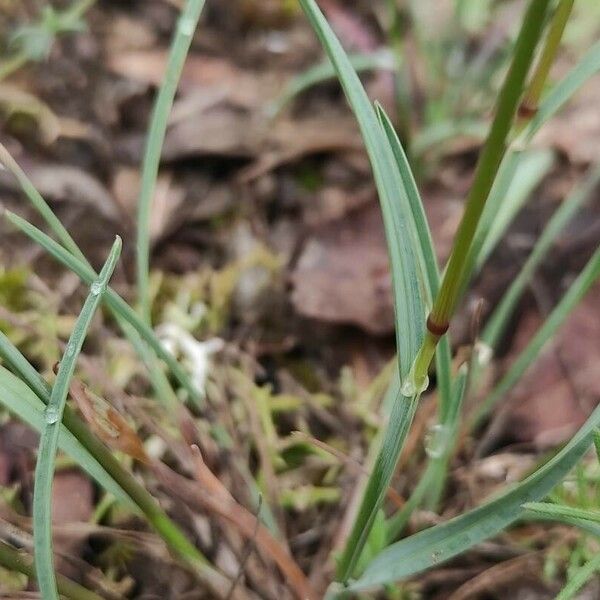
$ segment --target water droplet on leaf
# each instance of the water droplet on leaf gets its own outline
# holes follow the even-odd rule
[[[53,424],[57,422],[59,416],[57,408],[53,406],[48,406],[45,410],[45,420],[47,424]]]
[[[179,30],[184,36],[189,37],[193,35],[195,28],[195,23],[193,19],[187,18],[182,18],[179,23]]]
[[[90,290],[91,294],[95,296],[99,295],[102,291],[103,286],[100,282],[96,281],[94,282],[93,282],[90,288]]]
[[[403,396],[411,398],[417,394],[421,394],[428,388],[429,384],[429,378],[426,376],[423,380],[420,386],[417,386],[416,382],[413,376],[409,375],[402,384],[401,388],[401,392]]]
[[[439,458],[444,455],[450,441],[451,436],[451,432],[448,426],[441,424],[437,424],[430,427],[425,437],[425,451],[430,458]]]

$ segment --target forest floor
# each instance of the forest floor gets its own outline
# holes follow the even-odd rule
[[[151,221],[153,317],[154,328],[190,360],[193,375],[206,392],[207,410],[192,416],[204,462],[235,499],[235,510],[255,512],[258,491],[263,495],[261,510],[316,590],[323,593],[334,571],[334,555],[345,539],[368,466],[367,450],[382,422],[381,403],[394,353],[394,314],[385,238],[372,174],[355,121],[335,81],[320,82],[279,105],[288,84],[324,56],[312,31],[295,2],[236,0],[224,3],[208,1],[181,79],[166,138]],[[145,136],[156,88],[163,78],[170,37],[178,16],[175,0],[98,1],[85,15],[86,30],[58,36],[46,61],[28,63],[0,82],[0,138],[59,216],[95,267],[102,265],[116,233],[124,239],[123,258],[112,282],[121,295],[135,303],[135,220]],[[370,96],[387,107],[409,148],[441,264],[447,257],[493,105],[521,4],[509,1],[460,21],[452,16],[452,2],[436,2],[436,10],[417,10],[404,34],[405,84],[388,69],[394,59],[384,2],[325,0],[319,3],[348,51],[378,56],[388,68],[371,70],[362,77]],[[600,288],[597,284],[577,307],[549,347],[476,434],[463,436],[450,465],[448,482],[438,511],[415,510],[408,532],[462,513],[528,473],[545,454],[568,439],[600,400]],[[106,498],[95,484],[66,461],[57,471],[53,495],[62,571],[111,598],[207,598],[187,571],[177,566],[143,522]],[[527,194],[528,199],[472,285],[451,330],[456,370],[466,358],[480,327],[522,265],[550,214],[600,158],[600,79],[596,75],[535,139],[534,146],[545,166]],[[554,596],[579,535],[565,526],[526,522],[380,597],[465,600],[480,598],[546,599]],[[53,262],[41,249],[3,222],[0,226],[0,326],[45,376],[51,378],[86,292],[76,276]],[[107,313],[95,320],[76,375],[132,423],[149,454],[185,474],[188,466],[179,462],[182,431],[153,395],[143,368]],[[274,563],[241,535],[236,520],[202,507],[192,507],[141,464],[124,458],[217,567],[231,576],[245,572],[237,592],[271,600],[293,597]],[[598,190],[564,231],[520,303],[490,371],[488,387],[506,370],[592,254],[600,235]],[[36,436],[18,422],[5,417],[0,428],[0,538],[8,535],[10,525],[29,533]],[[407,500],[426,461],[425,440],[436,418],[436,393],[434,384],[423,399],[399,464],[388,511]],[[565,74],[598,35],[599,12],[590,1],[577,10],[553,78]],[[36,2],[3,0],[0,40],[36,15]],[[0,203],[42,226],[7,171],[0,172]],[[25,597],[31,583],[0,571],[2,597]],[[600,583],[592,581],[581,598],[600,598]],[[478,397],[469,397],[466,410],[477,405]]]

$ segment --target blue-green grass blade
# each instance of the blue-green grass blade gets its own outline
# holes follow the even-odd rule
[[[83,253],[24,172],[3,145],[0,142],[0,164],[5,166],[13,175],[19,184],[25,196],[40,215],[63,246],[91,273],[91,277],[95,277],[92,267]],[[151,382],[156,388],[157,397],[168,401],[176,396],[166,376],[161,369],[156,360],[145,351],[139,356],[147,366]],[[190,378],[174,359],[170,358],[164,359],[175,378],[188,393],[191,400],[197,406],[201,406],[203,402],[202,395],[191,382]],[[127,326],[127,321],[115,313],[115,319],[137,351],[141,350],[143,346],[135,329]],[[154,339],[148,344],[154,349],[161,344],[151,328],[147,328],[146,333]]]
[[[476,426],[493,408],[496,404],[520,379],[525,372],[537,358],[545,345],[552,337],[600,276],[600,248],[598,248],[583,270],[531,340],[511,365],[508,371],[484,400],[472,420],[471,426]]]
[[[138,204],[137,227],[137,272],[138,294],[141,312],[146,321],[150,323],[149,272],[150,234],[150,222],[152,207],[162,148],[166,132],[168,120],[184,65],[205,1],[201,0],[187,0],[179,19],[169,53],[164,79],[159,90],[153,110],[149,128],[142,167],[141,186]]]
[[[525,130],[522,137],[526,140],[530,140],[539,130],[547,120],[556,114],[565,103],[569,101],[574,94],[592,77],[600,70],[600,42],[597,42],[590,48],[579,62],[569,72],[562,80],[552,87],[550,91],[543,98],[539,109],[529,125]]]
[[[492,349],[496,348],[503,334],[515,308],[537,268],[546,257],[557,237],[589,198],[591,194],[600,181],[600,167],[594,167],[589,173],[582,184],[578,185],[575,189],[559,207],[548,222],[526,261],[488,320],[482,335],[482,341]]]
[[[286,84],[282,92],[267,108],[267,113],[272,117],[276,116],[281,110],[295,98],[311,87],[330,80],[336,78],[336,71],[330,61],[324,61],[309,68],[305,71],[294,77]],[[367,53],[349,54],[348,58],[353,69],[358,73],[376,70],[384,70],[391,71],[396,69],[396,62],[393,55],[388,49]]]
[[[567,583],[555,598],[555,600],[570,600],[576,597],[577,593],[594,574],[600,571],[600,553],[590,559],[573,573]]]
[[[420,532],[388,547],[373,560],[360,578],[349,585],[351,591],[360,591],[406,578],[438,565],[501,532],[522,516],[524,503],[543,499],[568,473],[584,455],[590,446],[594,429],[600,424],[600,407],[598,407],[565,447],[545,464],[512,489],[492,500],[447,522]]]
[[[548,502],[528,502],[522,505],[524,509],[530,512],[539,514],[550,519],[561,520],[565,518],[572,520],[590,521],[595,523],[600,524],[600,510],[584,509],[576,507]]]
[[[132,326],[160,359],[164,360],[172,374],[197,404],[201,404],[202,400],[201,395],[174,356],[166,350],[147,323],[113,290],[109,286],[104,297],[104,301],[114,314]],[[8,211],[4,214],[10,222],[42,247],[58,261],[78,275],[83,282],[89,285],[95,280],[96,274],[88,264],[76,257],[47,235],[14,213]]]
[[[33,504],[34,558],[38,583],[42,597],[46,600],[59,600],[53,561],[52,538],[52,512],[51,508],[52,486],[60,427],[71,380],[78,357],[93,317],[100,303],[110,278],[116,266],[122,247],[121,239],[117,237],[111,249],[109,256],[98,277],[91,285],[89,294],[77,319],[59,366],[55,383],[52,389],[50,401],[45,410],[45,426],[42,431],[35,474]]]
[[[421,268],[423,264],[408,195],[390,147],[373,108],[358,77],[341,45],[314,0],[299,0],[335,69],[345,94],[358,122],[370,161],[379,195],[391,264],[393,286],[400,378],[405,379],[424,336],[426,306],[423,295],[425,276]],[[399,396],[393,406],[380,451],[367,485],[363,499],[344,551],[339,559],[337,575],[341,581],[347,580],[354,570],[386,492],[417,405],[417,399]]]
[[[413,220],[424,263],[423,270],[426,275],[427,302],[431,302],[438,292],[440,280],[439,268],[430,229],[427,220],[423,203],[406,155],[391,121],[381,105],[375,103],[377,115],[393,154],[406,191],[411,210]],[[436,351],[436,363],[437,387],[440,400],[440,419],[444,420],[446,412],[450,410],[451,396],[451,343],[447,334],[440,342]]]
[[[0,365],[0,403],[12,414],[41,434],[45,426],[45,410],[46,406],[24,381]],[[103,488],[122,502],[130,509],[139,512],[127,494],[106,471],[101,463],[97,461],[69,430],[61,424],[58,443],[60,448],[65,452]]]

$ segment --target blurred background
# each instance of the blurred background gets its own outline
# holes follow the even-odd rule
[[[356,124],[310,27],[295,0],[208,0],[190,52],[169,122],[151,220],[153,323],[170,338],[168,326],[189,335],[206,370],[196,373],[211,405],[208,461],[233,493],[243,498],[248,473],[255,473],[299,564],[321,587],[332,572],[331,552],[347,532],[346,512],[356,498],[357,466],[381,422],[379,407],[394,352],[394,320],[387,252],[372,174]],[[134,301],[135,218],[145,134],[181,3],[176,0],[49,2],[38,0],[0,0],[0,138],[65,224],[95,267],[100,266],[116,233],[124,238],[124,253],[113,284],[122,295]],[[320,6],[354,62],[371,98],[382,103],[392,118],[418,180],[441,264],[447,257],[525,3],[511,0],[320,0]],[[596,286],[482,432],[484,451],[474,460],[471,440],[455,455],[442,514],[447,517],[479,502],[508,481],[518,480],[533,466],[535,453],[566,441],[600,399],[600,288]],[[520,269],[547,219],[589,168],[600,162],[600,78],[596,75],[538,134],[528,152],[528,166],[510,192],[522,206],[479,274],[451,330],[458,365],[476,330]],[[21,234],[0,221],[0,327],[45,374],[58,362],[85,293],[76,276],[64,270]],[[600,234],[599,190],[564,231],[522,300],[492,373],[501,374],[569,286],[596,247]],[[488,595],[451,595],[501,557],[520,556],[509,538],[405,585],[403,593],[429,598],[536,598],[552,597],[551,561],[527,562],[480,585]],[[95,326],[87,343],[83,377],[124,411],[147,411],[159,423],[140,364],[108,318]],[[185,592],[184,572],[174,579],[158,558],[154,570],[128,554],[118,542],[87,535],[66,535],[63,550],[109,568],[128,595]],[[0,435],[0,477],[3,520],[28,511],[36,438],[4,414]],[[600,2],[577,0],[551,79],[560,80],[599,37]],[[92,521],[99,492],[78,470],[59,470],[54,491],[57,523]],[[410,493],[424,456],[423,437],[435,414],[435,388],[423,401],[395,486],[402,497]],[[190,525],[212,550],[217,564],[235,572],[234,541],[219,539],[205,514]],[[0,171],[0,204],[41,225],[7,171]],[[538,548],[560,548],[551,529],[540,529],[531,537]],[[23,585],[0,572],[0,589],[23,589]],[[439,517],[422,511],[414,528]],[[115,528],[133,517],[119,514],[108,525]],[[313,437],[337,450],[315,451]],[[156,438],[148,424],[139,426],[147,441]],[[262,597],[281,597],[277,587],[265,590]],[[598,585],[585,598],[600,598]]]

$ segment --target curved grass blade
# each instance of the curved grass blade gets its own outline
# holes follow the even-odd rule
[[[22,381],[0,364],[0,403],[12,414],[41,434],[45,427],[45,406],[35,393]],[[59,447],[65,452],[107,491],[124,503],[127,507],[135,511],[138,509],[129,496],[117,482],[106,471],[103,464],[88,451],[69,429],[61,425],[58,439]]]
[[[433,242],[423,203],[407,158],[391,121],[380,104],[375,102],[375,107],[377,115],[393,154],[406,191],[419,244],[424,263],[423,269],[426,275],[426,288],[428,302],[432,301],[439,289],[440,278],[438,265]],[[450,339],[447,334],[441,341],[437,349],[436,360],[437,387],[440,398],[440,419],[444,420],[446,411],[451,409],[451,349]]]
[[[596,510],[582,509],[575,507],[547,502],[527,502],[522,507],[530,512],[537,513],[550,519],[561,520],[565,518],[573,520],[589,521],[600,524],[600,511]]]
[[[496,535],[522,516],[524,503],[542,499],[559,483],[583,456],[591,444],[593,432],[600,422],[600,407],[598,407],[565,447],[545,464],[516,486],[498,497],[462,515],[409,537],[388,547],[373,560],[360,578],[349,586],[350,591],[358,591],[393,582],[416,574],[441,563]]]
[[[150,323],[149,272],[150,232],[150,222],[153,198],[158,174],[161,152],[166,132],[168,117],[171,110],[181,74],[205,1],[201,0],[188,0],[180,16],[169,54],[164,78],[153,109],[144,156],[141,179],[141,188],[138,203],[137,230],[137,272],[138,294],[141,312],[146,322]]]
[[[209,587],[219,594],[230,585],[225,577],[210,566],[205,558],[171,520],[144,486],[140,484],[134,476],[127,472],[106,446],[91,433],[87,425],[66,405],[58,444],[65,451],[105,489],[135,511],[142,513],[151,525],[161,536],[172,550],[198,572]],[[13,414],[41,433],[45,425],[44,408],[50,402],[51,390],[46,382],[11,342],[0,331],[0,354],[20,380],[0,365],[0,400]]]
[[[282,93],[274,100],[270,104],[267,109],[269,116],[274,117],[288,104],[295,98],[311,87],[335,78],[336,72],[330,61],[325,61],[309,68],[305,71],[294,77],[286,84]],[[389,49],[385,49],[367,54],[349,54],[348,59],[355,72],[360,73],[375,70],[382,70],[393,71],[396,67],[395,59]]]
[[[504,194],[498,194],[499,200],[499,206],[494,208],[490,211],[493,217],[485,228],[487,232],[484,239],[478,240],[477,234],[473,243],[475,251],[475,272],[479,271],[497,245],[516,216],[523,207],[534,190],[548,173],[554,163],[554,155],[552,151],[546,150],[541,150],[524,154],[521,158],[516,172]],[[493,189],[488,201],[495,199]]]
[[[26,197],[48,225],[62,245],[92,273],[92,278],[96,275],[87,259],[63,225],[26,175],[4,146],[0,142],[0,164],[4,165],[15,177]],[[158,397],[166,400],[167,402],[176,396],[168,380],[153,357],[145,352],[139,356],[148,367],[152,384],[158,384],[156,391]],[[167,365],[180,384],[188,393],[190,398],[199,408],[203,401],[202,395],[193,384],[188,376],[173,357],[169,355],[168,359],[163,357]],[[142,343],[139,335],[134,328],[128,326],[127,321],[115,313],[115,319],[126,335],[130,340],[136,351],[142,348]],[[152,348],[163,347],[151,328],[147,328],[146,334],[154,339],[149,344]],[[165,394],[164,392],[167,388],[171,388]]]
[[[552,517],[536,512],[532,512],[525,510],[521,518],[524,521],[555,521],[578,528],[579,529],[596,537],[600,538],[600,525],[592,521],[577,519],[564,515],[555,515]]]
[[[174,376],[196,402],[201,404],[201,398],[198,391],[174,356],[165,349],[152,330],[130,306],[115,292],[109,287],[106,291],[104,301],[117,317],[130,324],[152,349],[156,355],[165,362]],[[37,243],[62,264],[77,274],[82,281],[89,285],[95,280],[96,274],[88,264],[72,254],[44,233],[14,213],[8,211],[4,214],[10,222]]]
[[[404,381],[424,336],[425,308],[421,290],[426,284],[420,268],[423,263],[407,191],[396,165],[393,154],[371,104],[341,45],[314,0],[300,0],[301,5],[334,66],[343,89],[357,119],[371,164],[380,199],[392,270],[400,378]],[[338,579],[346,581],[354,570],[386,492],[417,405],[418,396],[407,398],[399,397],[394,404],[381,448],[345,549],[338,563]]]
[[[556,597],[556,600],[569,600],[575,596],[579,590],[596,572],[600,571],[600,554],[597,554],[586,563],[577,569],[565,586]]]
[[[386,525],[388,545],[392,543],[398,539],[414,510],[422,504],[423,500],[429,496],[437,500],[441,494],[446,476],[449,459],[455,445],[462,405],[467,387],[468,374],[466,370],[461,370],[454,381],[453,399],[450,412],[443,423],[444,446],[438,455],[431,456],[423,474],[404,506],[388,519]]]
[[[550,118],[593,76],[600,70],[600,42],[596,42],[572,70],[558,83],[553,87],[543,99],[535,116],[516,143],[517,146],[523,140],[529,141],[542,126]]]
[[[512,364],[509,370],[482,403],[471,423],[472,427],[477,425],[491,410],[495,405],[518,381],[539,355],[544,345],[548,342],[600,275],[600,246],[590,259],[581,273],[569,288],[565,295],[551,313],[529,343]]]
[[[59,366],[55,383],[53,387],[49,403],[45,410],[45,424],[40,441],[35,475],[33,508],[34,557],[38,583],[43,599],[59,599],[53,561],[52,538],[52,485],[55,466],[55,459],[64,408],[69,390],[70,381],[75,369],[76,362],[95,312],[99,305],[119,258],[122,245],[121,238],[117,236],[108,258],[97,279],[91,285],[89,294],[78,317]]]
[[[553,214],[536,243],[530,255],[489,319],[482,335],[482,341],[493,349],[497,346],[516,305],[524,292],[528,283],[539,265],[544,260],[558,235],[588,199],[591,193],[600,181],[600,167],[596,167],[587,175],[583,184],[577,187]]]

